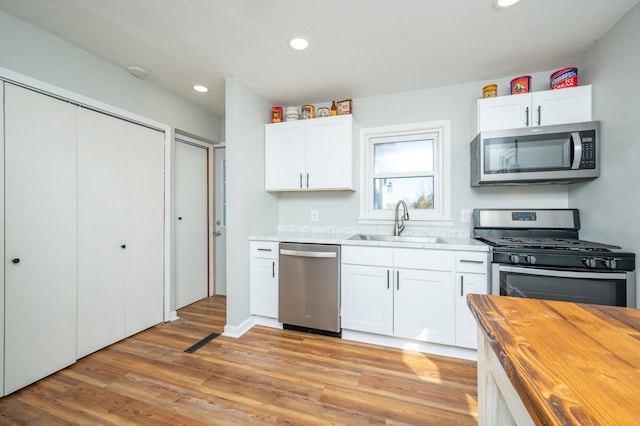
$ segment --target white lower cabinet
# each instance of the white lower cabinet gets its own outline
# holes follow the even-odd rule
[[[278,243],[265,241],[251,241],[250,246],[251,257],[250,260],[250,273],[251,297],[250,310],[251,314],[277,319],[278,313]]]
[[[394,336],[416,340],[450,345],[454,343],[454,321],[453,272],[409,269],[396,269],[396,287],[394,295]]]
[[[341,272],[341,324],[342,328],[387,335],[393,335],[393,316],[394,308],[392,268],[376,266],[343,264]],[[343,251],[349,247],[343,247]]]
[[[454,339],[453,326],[453,306],[454,302],[453,287],[453,252],[412,249],[400,249],[344,246],[342,250],[341,309],[342,328],[393,336],[429,342],[452,344]]]
[[[477,348],[477,327],[476,322],[467,304],[467,294],[473,293],[478,294],[487,294],[488,290],[488,253],[484,252],[456,252],[456,304],[455,308],[456,316],[455,320],[456,328],[456,339],[455,344],[460,347]]]
[[[404,338],[419,341],[471,348],[475,348],[475,321],[466,306],[466,293],[487,293],[487,252],[457,252],[449,250],[413,249],[342,246],[341,295],[341,322],[344,329]]]

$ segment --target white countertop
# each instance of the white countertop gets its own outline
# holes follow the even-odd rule
[[[331,232],[327,233],[301,232],[279,232],[271,234],[249,236],[249,240],[258,241],[290,242],[299,243],[334,244],[340,245],[357,246],[368,246],[429,249],[450,250],[480,251],[489,252],[489,246],[472,238],[468,237],[451,236],[439,237],[445,243],[439,243],[395,241],[350,240],[354,233],[337,233]]]

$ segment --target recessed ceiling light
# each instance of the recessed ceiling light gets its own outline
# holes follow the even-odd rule
[[[493,3],[494,8],[499,9],[503,9],[511,7],[518,3],[521,0],[494,0]]]
[[[194,84],[193,89],[198,92],[204,93],[208,92],[209,89],[205,86],[201,85],[195,85]]]
[[[130,66],[126,69],[130,74],[136,77],[141,79],[146,77],[148,72],[144,69],[140,67],[136,66]]]
[[[305,38],[299,37],[294,37],[290,39],[288,43],[291,48],[295,50],[304,50],[308,47],[309,43]]]

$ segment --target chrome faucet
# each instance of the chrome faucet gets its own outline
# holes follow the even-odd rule
[[[399,236],[404,229],[405,228],[404,221],[409,219],[409,217],[407,205],[403,199],[397,202],[395,209],[395,219],[394,232],[394,236]],[[402,204],[404,210],[404,214],[399,219],[399,209]]]

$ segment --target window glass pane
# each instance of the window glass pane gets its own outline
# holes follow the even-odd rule
[[[433,209],[434,180],[434,176],[425,176],[423,177],[395,178],[375,178],[373,189],[374,209],[395,209],[396,203],[400,200],[404,200],[410,209]]]
[[[376,143],[374,146],[374,174],[395,173],[407,173],[416,172],[433,171],[434,167],[433,148],[433,139],[423,139],[421,140],[416,140],[396,142]]]

